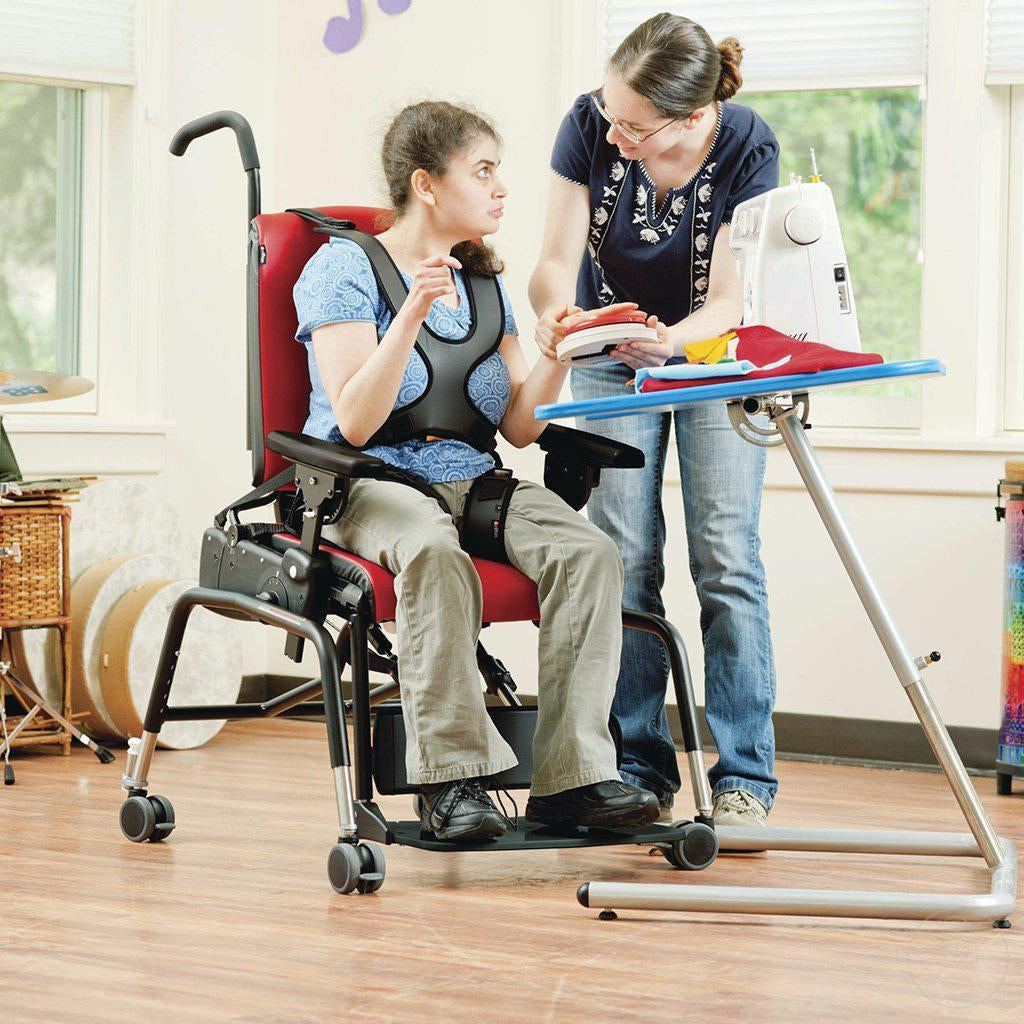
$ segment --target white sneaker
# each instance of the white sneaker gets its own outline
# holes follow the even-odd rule
[[[712,815],[717,825],[754,827],[765,826],[768,810],[762,803],[750,794],[742,790],[725,791],[714,798]]]
[[[713,816],[716,826],[737,826],[749,828],[765,827],[768,811],[762,803],[746,791],[733,790],[724,792],[715,797],[713,803]],[[749,849],[722,850],[722,854],[735,853],[764,853],[766,849],[753,847]]]

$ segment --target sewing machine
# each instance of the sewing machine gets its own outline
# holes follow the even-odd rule
[[[730,228],[729,244],[737,260],[743,286],[744,324],[767,324],[800,340],[819,342],[851,351],[860,351],[861,347],[852,283],[832,191],[819,177],[813,149],[811,153],[812,174],[808,183],[792,174],[790,183],[737,205]]]

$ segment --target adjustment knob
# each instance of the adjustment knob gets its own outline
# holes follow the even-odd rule
[[[824,219],[819,209],[813,206],[801,204],[789,211],[784,221],[784,226],[786,233],[791,240],[797,244],[804,245],[812,244],[821,238],[824,230]]]

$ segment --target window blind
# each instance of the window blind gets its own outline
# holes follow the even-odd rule
[[[988,0],[986,32],[986,83],[991,84],[1024,83],[1024,0]]]
[[[716,43],[729,34],[738,38],[745,49],[742,73],[748,88],[822,87],[835,88],[868,85],[915,85],[924,83],[927,51],[927,0],[695,0],[691,2],[637,2],[633,0],[604,0],[602,47],[605,61],[633,28],[662,10],[683,15],[701,24]],[[1002,0],[1020,5],[1024,0]]]
[[[0,0],[0,73],[15,75],[105,83],[130,84],[134,78],[135,0]]]

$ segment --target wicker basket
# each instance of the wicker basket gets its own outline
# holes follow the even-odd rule
[[[66,532],[70,518],[70,509],[66,506],[20,508],[15,506],[0,507],[0,548],[15,549],[18,554],[0,559],[0,628],[65,624],[68,614],[65,597],[67,544]]]
[[[57,629],[60,664],[60,695],[54,703],[64,717],[74,719],[69,706],[70,645],[70,624],[69,541],[71,510],[67,505],[55,503],[0,507],[0,575],[0,662],[14,660],[18,676],[31,684],[32,680],[23,661],[22,632],[27,629],[52,628]],[[14,741],[14,745],[58,744],[63,755],[70,753],[70,733],[46,713],[31,721]],[[0,700],[6,700],[8,689],[0,674]],[[8,711],[8,724],[13,730],[21,719]],[[16,701],[29,710],[23,698],[19,696]]]

